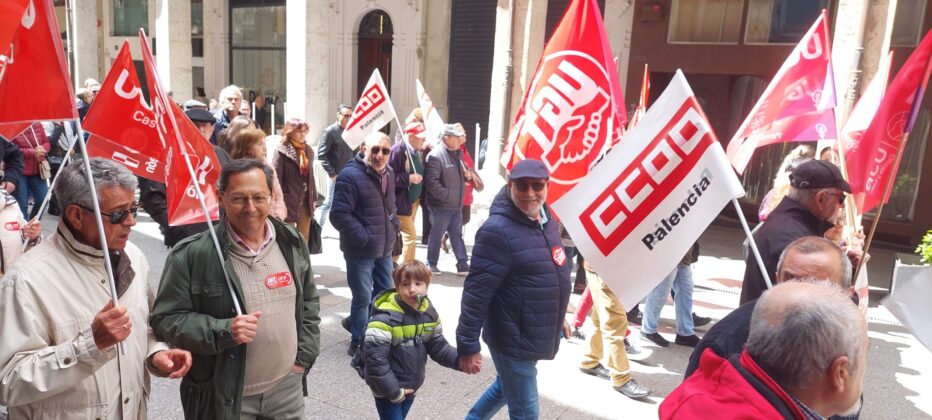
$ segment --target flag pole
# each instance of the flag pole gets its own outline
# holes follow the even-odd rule
[[[773,284],[762,260],[757,246],[745,217],[736,198],[732,198],[732,202],[735,207],[736,211],[749,241],[750,247],[757,262],[759,268],[762,274],[768,289],[773,289]]]
[[[105,270],[108,280],[113,307],[117,307],[119,298],[117,290],[107,241],[107,237],[103,225],[103,221],[99,201],[86,147],[83,140],[84,134],[80,119],[74,119],[78,132],[78,139],[74,142],[79,144],[80,149],[84,157],[83,162],[86,177],[90,185],[90,193],[93,206],[93,211],[97,225],[101,248],[103,255]],[[125,347],[121,341],[118,345],[119,352],[122,356],[126,354]]]

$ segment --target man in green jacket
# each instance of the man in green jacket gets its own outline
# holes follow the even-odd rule
[[[156,337],[192,353],[193,366],[181,383],[181,399],[186,419],[228,419],[251,418],[299,419],[304,417],[304,398],[307,394],[306,375],[319,353],[319,299],[313,279],[307,245],[295,229],[269,217],[272,173],[270,168],[258,161],[236,160],[223,168],[219,179],[220,205],[226,213],[215,226],[234,296],[228,286],[211,236],[206,232],[189,237],[176,245],[167,259],[150,322]],[[244,313],[237,316],[233,299],[240,303]]]

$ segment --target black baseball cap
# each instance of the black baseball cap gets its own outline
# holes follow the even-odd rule
[[[214,123],[217,121],[210,112],[206,110],[202,109],[193,108],[184,112],[189,119],[194,122],[207,122]]]
[[[794,169],[790,175],[791,186],[798,189],[807,189],[836,188],[847,193],[851,193],[850,185],[843,177],[838,167],[829,161],[823,160],[810,159],[800,164]]]
[[[549,179],[549,173],[544,163],[539,160],[533,159],[524,159],[514,165],[509,175],[509,180],[526,178],[541,179]]]

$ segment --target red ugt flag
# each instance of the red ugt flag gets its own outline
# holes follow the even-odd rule
[[[0,3],[0,55],[8,56],[9,52],[9,47],[17,30],[20,26],[20,21],[30,3],[29,0],[6,0]]]
[[[77,119],[73,92],[69,79],[54,8],[51,0],[30,0],[25,13],[13,23],[17,29],[9,49],[0,48],[0,134],[10,140],[34,121],[56,121]],[[5,18],[1,21],[5,26],[9,19]]]
[[[218,200],[216,185],[219,175],[220,167],[212,146],[198,131],[193,124],[167,96],[161,87],[153,58],[144,33],[141,29],[139,37],[155,120],[156,128],[166,147],[165,162],[165,175],[168,218],[169,225],[174,226],[208,221],[205,217],[197,197],[196,188],[201,189],[209,214],[209,220],[219,219]],[[193,179],[185,161],[187,156],[194,172]]]
[[[613,145],[626,119],[623,96],[600,11],[595,0],[573,0],[546,46],[534,77],[518,113],[500,163],[510,170],[513,164],[526,158],[539,159],[547,165],[551,177],[547,201],[552,204],[587,175],[595,160]]]
[[[786,60],[729,143],[726,154],[737,172],[743,173],[755,149],[760,146],[789,141],[809,141],[835,139],[836,131],[834,112],[836,100],[826,15],[824,9],[820,16]]]
[[[932,58],[932,32],[929,32],[909,57],[888,88],[876,113],[860,141],[845,155],[850,187],[855,198],[855,202],[861,214],[870,210],[880,203],[888,201],[889,195],[883,196],[884,190],[891,176],[895,176],[901,149],[905,147],[906,135],[911,130],[930,74],[930,58]]]
[[[159,136],[153,111],[144,101],[141,86],[133,64],[128,41],[124,41],[119,53],[106,77],[96,98],[83,123],[85,129],[92,134],[87,145],[89,155],[103,157],[117,162],[125,166],[135,174],[159,182],[165,182],[165,173],[162,158],[165,149]]]

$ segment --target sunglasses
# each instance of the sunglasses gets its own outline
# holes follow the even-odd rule
[[[832,196],[836,196],[838,197],[838,201],[840,205],[844,205],[845,199],[845,195],[843,192],[837,194],[833,192],[828,192],[825,194]]]
[[[344,118],[351,118],[352,116],[352,114],[347,114],[343,113],[345,114],[339,114]]]
[[[123,223],[131,214],[135,219],[137,215],[140,207],[138,203],[132,205],[129,209],[119,210],[114,211],[110,213],[105,213],[101,211],[101,215],[109,218],[109,222],[114,225]],[[93,214],[94,210],[83,206],[78,205],[83,209]]]
[[[527,192],[530,187],[535,192],[539,192],[543,190],[547,186],[547,182],[541,181],[530,182],[518,181],[514,181],[513,184],[518,191],[523,192]]]
[[[379,154],[386,155],[386,156],[390,154],[390,148],[377,146],[373,146],[369,148],[371,149],[372,154]]]

